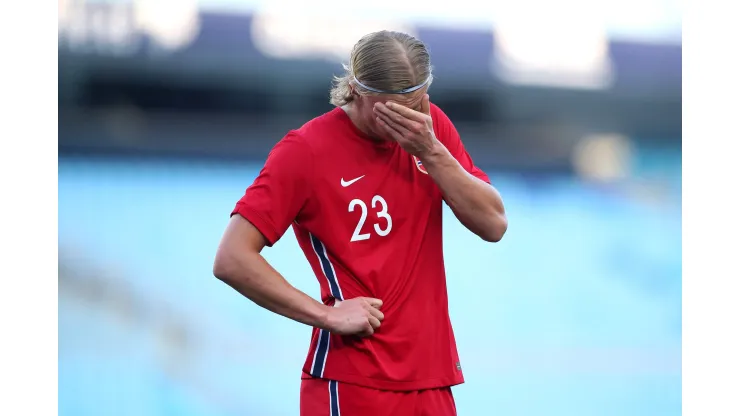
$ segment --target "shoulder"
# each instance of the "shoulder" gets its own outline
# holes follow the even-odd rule
[[[317,155],[324,155],[332,146],[332,137],[341,125],[342,121],[336,111],[343,111],[338,108],[311,119],[297,129],[291,130],[275,144],[270,154],[270,158],[276,158],[297,168],[313,170],[313,166],[317,165],[316,159]]]
[[[306,152],[309,151],[310,147],[304,135],[303,136],[299,130],[291,130],[275,144],[270,153],[270,157],[279,156],[292,158],[302,156],[300,155],[306,156]]]
[[[314,146],[322,141],[332,133],[337,131],[339,127],[343,126],[343,121],[341,117],[343,110],[337,107],[331,110],[310,120],[294,131],[294,134],[299,135],[308,143]]]
[[[296,129],[290,131],[277,142],[272,148],[267,157],[266,166],[278,167],[286,174],[294,174],[305,175],[305,173],[313,171],[314,161],[314,152],[310,144],[305,135],[301,133],[300,129]]]
[[[334,131],[341,120],[338,119],[337,110],[342,111],[337,108],[313,118],[297,128],[289,131],[276,145],[276,147],[289,147],[298,151],[308,152],[312,153],[318,145],[324,141],[328,133]]]

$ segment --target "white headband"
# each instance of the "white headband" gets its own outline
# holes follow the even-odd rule
[[[364,84],[357,79],[357,77],[353,77],[355,83],[359,85],[359,86],[372,92],[383,94],[407,94],[418,90],[422,88],[430,82],[432,78],[431,74],[425,81],[418,85],[400,90],[394,91],[390,91],[382,90],[370,87]]]

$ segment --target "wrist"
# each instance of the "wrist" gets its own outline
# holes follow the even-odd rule
[[[315,321],[316,321],[315,327],[326,330],[331,330],[332,325],[330,321],[331,321],[331,313],[332,307],[319,303],[319,307]]]
[[[425,154],[419,156],[419,158],[423,164],[427,167],[438,164],[442,163],[451,156],[448,150],[442,143],[437,140],[433,147],[428,150]]]

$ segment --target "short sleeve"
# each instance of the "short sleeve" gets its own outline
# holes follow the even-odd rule
[[[264,166],[255,180],[246,190],[245,194],[237,203],[231,215],[239,214],[255,226],[265,237],[268,241],[268,246],[272,246],[279,240],[299,214],[309,197],[311,192],[309,180],[313,167],[312,153],[304,139],[295,133],[289,133],[275,145],[269,154]]]
[[[489,184],[491,183],[487,174],[477,167],[463,145],[459,134],[455,127],[449,118],[440,108],[433,104],[431,104],[430,112],[433,119],[435,134],[440,141],[444,144],[453,156],[467,172]]]

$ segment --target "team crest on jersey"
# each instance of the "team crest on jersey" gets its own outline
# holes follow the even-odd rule
[[[416,166],[419,171],[425,174],[428,174],[427,170],[425,168],[420,160],[415,156],[413,156],[413,159]]]

